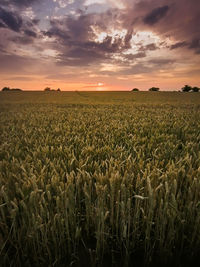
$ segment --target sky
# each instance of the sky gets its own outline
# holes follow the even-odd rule
[[[20,88],[24,90],[42,90],[47,87],[69,91],[77,90],[82,91],[129,90],[136,88],[147,91],[151,86],[159,87],[162,91],[179,90],[186,84],[200,87],[200,0],[194,0],[0,0],[0,88],[7,86],[14,88]]]

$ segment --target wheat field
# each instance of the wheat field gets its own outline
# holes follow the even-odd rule
[[[190,266],[200,255],[200,93],[158,92],[26,92],[0,92],[0,257],[2,266],[150,266],[175,264],[175,266]]]

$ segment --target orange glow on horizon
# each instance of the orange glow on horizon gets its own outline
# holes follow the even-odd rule
[[[154,78],[146,76],[141,75],[142,77],[137,76],[129,77],[132,79],[121,79],[121,77],[116,78],[114,77],[108,77],[106,81],[107,82],[103,81],[94,83],[90,83],[79,81],[66,82],[59,80],[48,80],[46,79],[42,80],[40,76],[27,79],[10,79],[7,77],[3,77],[0,81],[0,91],[3,87],[7,86],[11,88],[19,88],[25,91],[43,91],[46,87],[50,87],[51,89],[55,89],[59,88],[63,91],[130,91],[134,88],[137,88],[142,91],[147,91],[150,87],[154,86],[159,87],[161,91],[170,91],[179,90],[186,84],[193,86],[199,86],[199,81],[198,77],[190,76],[192,77],[185,77],[182,79],[175,77],[167,77],[163,76]]]

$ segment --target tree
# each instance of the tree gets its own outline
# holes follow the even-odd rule
[[[149,91],[156,92],[158,92],[160,89],[156,87],[153,87],[149,89]]]
[[[183,93],[184,92],[190,92],[192,89],[192,87],[188,85],[186,85],[181,89]]]
[[[1,90],[4,91],[22,91],[22,89],[17,88],[13,88],[5,87]]]
[[[60,87],[59,89],[58,87],[57,91],[61,91]]]
[[[46,91],[51,91],[51,88],[49,87],[47,87],[43,90]]]
[[[135,92],[139,91],[139,89],[137,88],[133,88],[132,91]]]
[[[193,87],[192,90],[194,92],[199,92],[200,90],[200,88],[196,87]]]
[[[4,87],[3,89],[2,87],[2,91],[10,91],[10,88],[8,87]]]

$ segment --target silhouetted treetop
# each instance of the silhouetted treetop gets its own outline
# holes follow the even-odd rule
[[[192,87],[188,85],[186,85],[181,89],[183,93],[184,92],[190,92],[192,89]]]
[[[199,92],[200,90],[200,88],[196,86],[194,87],[187,85],[186,85],[181,89],[183,93],[184,92]]]
[[[51,88],[49,87],[47,87],[43,90],[46,91],[51,91]]]
[[[2,91],[7,91],[12,90],[8,87],[4,87],[3,86]]]

